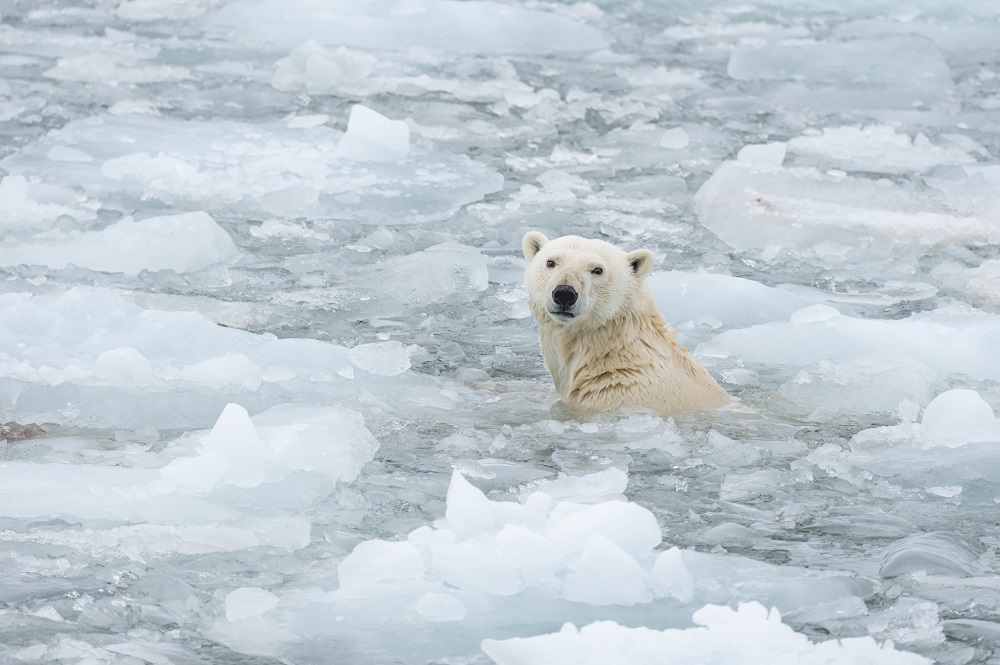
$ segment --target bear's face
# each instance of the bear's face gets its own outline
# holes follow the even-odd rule
[[[550,240],[539,232],[528,232],[522,242],[522,249],[527,262],[525,282],[532,308],[536,315],[565,326],[600,325],[623,310],[652,268],[655,257],[647,250],[637,250],[627,253],[603,241],[566,236]]]

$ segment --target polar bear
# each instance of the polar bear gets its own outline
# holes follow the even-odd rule
[[[627,253],[606,242],[571,235],[550,240],[534,230],[523,237],[522,250],[527,263],[525,281],[529,305],[539,328],[541,356],[564,403],[592,411],[610,411],[636,404],[666,415],[724,406],[731,397],[687,351],[676,343],[676,335],[657,309],[646,278],[653,268],[654,256],[649,250],[639,249]]]

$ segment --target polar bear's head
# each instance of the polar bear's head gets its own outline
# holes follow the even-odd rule
[[[650,251],[643,249],[625,252],[604,241],[571,236],[565,236],[551,240],[542,234],[534,231],[526,234],[522,242],[522,251],[527,262],[525,282],[530,305],[540,323],[546,318],[560,325],[600,325],[630,306],[653,267],[654,257]]]

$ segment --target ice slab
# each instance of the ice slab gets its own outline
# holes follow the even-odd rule
[[[337,156],[356,161],[386,162],[403,160],[409,153],[409,127],[402,121],[390,119],[362,105],[354,105],[351,109],[346,132],[337,147]]]
[[[931,659],[912,653],[896,650],[891,643],[880,644],[870,637],[815,642],[783,623],[778,612],[755,602],[740,604],[736,610],[729,607],[708,605],[694,613],[692,620],[696,628],[660,630],[626,627],[611,621],[596,622],[579,628],[567,622],[559,632],[531,637],[482,641],[483,651],[498,665],[544,665],[557,662],[578,665],[631,665],[635,663],[682,662],[714,663],[720,665],[743,663],[769,663],[813,665],[930,665]]]
[[[178,273],[194,272],[218,263],[233,263],[239,254],[230,236],[206,213],[199,212],[153,217],[138,221],[126,218],[99,231],[65,234],[48,233],[14,245],[0,254],[0,266],[39,265],[59,270],[69,265],[103,272],[114,272],[135,275],[143,271],[173,270]]]
[[[962,375],[984,380],[997,376],[1000,371],[1000,356],[993,351],[1000,342],[1000,317],[974,310],[966,306],[956,305],[895,320],[862,319],[841,314],[803,322],[776,322],[725,332],[698,347],[699,353],[740,355],[745,361],[781,367],[801,367],[825,361],[864,358],[889,359],[901,355],[930,369],[939,377]]]
[[[198,313],[149,309],[136,306],[114,291],[78,288],[50,295],[0,294],[0,404],[19,421],[133,428],[151,425],[159,429],[209,426],[228,402],[234,401],[256,411],[290,401],[290,394],[321,403],[356,403],[362,393],[375,392],[399,407],[408,408],[410,391],[440,394],[434,380],[407,371],[410,357],[398,341],[375,347],[361,346],[354,351],[335,344],[306,339],[281,339],[217,325]]]
[[[89,197],[137,203],[152,199],[176,207],[193,206],[213,214],[241,211],[296,217],[348,219],[367,224],[391,214],[394,220],[413,223],[447,218],[459,208],[503,187],[503,176],[460,154],[410,152],[404,161],[356,162],[338,155],[343,134],[327,126],[290,127],[285,123],[260,123],[213,121],[184,121],[145,115],[108,115],[73,121],[0,161],[0,166],[22,175],[41,174],[64,185],[82,188]],[[405,156],[400,135],[388,143],[389,152],[376,153],[355,143],[354,155],[398,160]],[[47,154],[56,145],[72,147],[93,156],[93,162],[52,161]],[[54,213],[41,209],[35,216],[49,217]],[[359,135],[371,136],[371,123]]]
[[[849,171],[860,171],[895,174],[919,172],[942,166],[972,164],[977,159],[966,150],[946,140],[934,143],[925,135],[919,132],[913,137],[890,126],[884,125],[868,125],[824,128],[821,133],[811,133],[791,139],[788,143],[788,148],[794,155],[808,158],[811,163],[819,162]]]
[[[272,544],[291,550],[306,546],[309,530],[306,520],[287,520],[285,512],[307,504],[339,483],[353,480],[379,447],[359,413],[342,407],[284,404],[250,417],[241,406],[227,405],[210,432],[190,432],[156,455],[141,449],[109,458],[102,463],[37,463],[17,461],[0,463],[2,514],[14,518],[63,518],[69,520],[147,523],[151,526],[102,531],[93,536],[91,547],[106,548],[116,545],[131,548],[137,556],[164,554],[182,550],[212,552]],[[80,532],[49,536],[48,541],[70,544],[86,537]],[[156,525],[207,526],[211,529],[170,529]],[[242,491],[236,505],[225,499],[227,493]],[[282,518],[255,523],[256,518]],[[32,536],[11,536],[29,542]]]
[[[728,75],[737,80],[796,80],[811,86],[837,86],[854,89],[909,88],[937,92],[953,88],[951,71],[946,61],[931,40],[919,35],[886,35],[878,38],[835,41],[790,40],[760,44],[740,44],[732,53],[727,68]]]
[[[558,93],[551,89],[536,90],[519,79],[517,70],[505,59],[497,57],[458,61],[446,55],[423,52],[418,61],[404,54],[381,53],[378,58],[362,50],[342,46],[327,48],[314,40],[309,40],[292,49],[288,56],[278,60],[270,83],[276,89],[286,91],[304,90],[310,94],[346,96],[352,98],[371,98],[378,95],[389,94],[412,98],[424,95],[447,96],[466,102],[510,104],[527,108],[560,99]],[[465,123],[459,118],[437,118],[436,122],[446,121],[446,125],[428,125],[431,119],[408,119],[408,125],[419,135],[434,139],[463,139],[480,144],[491,140],[489,124],[470,117]]]
[[[337,304],[338,308],[355,316],[368,317],[396,316],[412,308],[439,304],[472,302],[489,287],[489,271],[485,256],[476,248],[449,241],[407,255],[390,257],[344,275],[325,298],[325,302]]]
[[[938,395],[926,405],[919,423],[905,423],[901,425],[871,428],[857,433],[851,440],[852,448],[863,449],[884,445],[904,445],[926,449],[940,447],[952,448],[988,442],[1000,442],[1000,423],[989,404],[973,389],[951,389]],[[943,489],[936,494],[943,495],[949,493]]]
[[[982,548],[975,543],[954,533],[942,532],[932,532],[906,537],[889,545],[883,553],[879,567],[879,575],[885,579],[913,573],[938,574],[961,577],[970,577],[983,574],[984,570],[979,561]]]
[[[808,298],[742,278],[716,274],[667,271],[652,274],[647,280],[653,291],[657,306],[671,324],[678,325],[688,322],[705,325],[714,328],[737,328],[788,319],[792,314],[813,304]]]
[[[610,469],[594,475],[540,481],[517,502],[492,501],[456,471],[449,486],[444,518],[411,531],[405,540],[363,540],[338,566],[337,589],[279,593],[279,603],[264,622],[217,621],[212,633],[235,650],[281,657],[294,653],[296,640],[281,634],[284,627],[312,643],[333,643],[353,634],[385,658],[424,658],[426,651],[410,637],[415,634],[449,635],[450,653],[461,654],[468,648],[476,633],[449,631],[447,625],[460,619],[467,625],[483,626],[478,635],[517,635],[525,625],[551,625],[551,611],[566,619],[618,616],[629,607],[648,617],[672,615],[677,604],[741,601],[758,598],[795,616],[807,611],[812,619],[863,615],[867,611],[861,597],[872,592],[872,584],[848,574],[814,573],[790,566],[776,566],[740,557],[671,549],[656,551],[662,537],[656,518],[646,509],[627,501],[602,499],[622,489],[623,472]],[[559,500],[553,495],[574,496],[573,500]]]
[[[735,249],[742,250],[770,248],[773,253],[783,248],[842,260],[848,250],[874,249],[883,251],[895,245],[929,247],[953,244],[984,246],[1000,242],[1000,229],[990,208],[983,206],[963,209],[949,205],[932,196],[912,192],[890,183],[824,173],[812,168],[760,168],[738,162],[725,162],[701,188],[694,197],[695,210],[701,223]]]
[[[87,203],[87,197],[65,187],[37,182],[30,182],[22,175],[5,175],[0,182],[0,220],[5,226],[8,234],[11,230],[24,231],[46,229],[57,219],[64,215],[80,221],[92,220],[96,215],[91,207],[80,205]]]
[[[206,16],[205,23],[210,29],[240,42],[248,40],[291,48],[312,39],[327,46],[345,46],[384,51],[408,50],[414,48],[463,53],[501,54],[508,53],[542,54],[599,50],[608,44],[599,31],[573,19],[553,13],[487,1],[426,0],[416,3],[403,0],[378,0],[362,3],[345,0],[326,1],[320,0],[242,0],[228,5]]]

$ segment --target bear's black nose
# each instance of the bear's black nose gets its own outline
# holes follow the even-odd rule
[[[555,304],[563,308],[572,306],[578,300],[578,293],[572,286],[566,285],[557,285],[552,292],[552,298]]]

